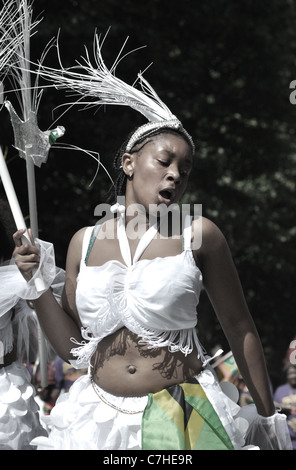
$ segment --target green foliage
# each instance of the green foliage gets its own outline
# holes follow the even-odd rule
[[[287,347],[296,333],[296,305],[294,293],[295,275],[295,180],[296,174],[295,107],[289,102],[289,83],[296,78],[295,2],[291,0],[215,0],[200,1],[186,0],[176,5],[167,0],[151,0],[147,2],[110,0],[56,1],[35,0],[34,7],[37,15],[44,10],[44,20],[39,26],[38,36],[32,38],[32,55],[38,58],[47,42],[61,29],[59,40],[62,60],[65,66],[71,65],[84,51],[85,44],[91,52],[95,28],[104,35],[111,26],[103,51],[107,65],[112,63],[126,37],[130,37],[126,51],[146,45],[147,47],[127,57],[118,67],[117,74],[132,83],[138,71],[154,63],[144,74],[159,94],[198,142],[199,146],[190,184],[184,202],[203,203],[203,214],[215,221],[226,235],[253,315],[266,351],[271,374],[277,380]],[[93,211],[96,205],[103,201],[109,185],[108,179],[101,170],[92,186],[87,187],[96,172],[96,163],[84,154],[53,148],[47,163],[36,171],[40,237],[54,242],[58,265],[64,265],[67,246],[73,233],[82,226],[94,223]],[[142,119],[129,109],[105,109],[71,110],[57,121],[66,127],[65,142],[99,152],[104,163],[110,170],[114,152],[126,135]],[[6,110],[1,110],[0,144],[9,147],[8,163],[23,206],[27,210],[24,162],[17,158],[12,146],[13,138]],[[206,299],[202,297],[200,327],[207,345],[225,344],[225,340]],[[40,128],[45,129],[52,124],[52,109],[68,100],[57,90],[45,89],[39,113]],[[47,64],[58,65],[53,49],[45,60]],[[54,113],[57,118],[64,109],[59,107]]]

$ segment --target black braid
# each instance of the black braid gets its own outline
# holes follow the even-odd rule
[[[127,177],[122,168],[122,155],[125,153],[128,142],[133,131],[126,139],[122,144],[115,154],[113,162],[113,169],[115,174],[113,180],[114,178],[114,184],[110,188],[107,195],[107,203],[111,204],[111,205],[117,202],[117,197],[120,196],[125,195]]]

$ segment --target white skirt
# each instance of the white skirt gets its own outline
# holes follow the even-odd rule
[[[43,418],[51,431],[48,438],[42,436],[33,440],[30,444],[37,446],[37,450],[141,450],[141,425],[142,415],[148,400],[148,396],[138,397],[116,397],[102,390],[92,382],[89,375],[84,375],[75,381],[68,392],[61,395],[58,399],[49,416]]]
[[[141,424],[143,412],[148,401],[148,396],[138,397],[120,397],[114,396],[102,390],[92,382],[89,375],[84,375],[75,381],[68,392],[59,397],[50,415],[46,417],[48,426],[51,430],[48,437],[39,437],[34,439],[31,444],[37,446],[37,450],[141,450]],[[200,373],[196,378],[202,386],[218,415],[230,438],[235,449],[249,448],[249,446],[244,447],[244,436],[249,424],[246,419],[238,418],[239,406],[223,392],[213,372],[208,368]]]
[[[15,362],[7,366],[0,369],[0,450],[31,450],[30,442],[34,437],[47,434],[39,420],[39,408],[34,398],[35,394],[35,390],[31,383],[31,378],[30,374],[24,365],[17,362]]]

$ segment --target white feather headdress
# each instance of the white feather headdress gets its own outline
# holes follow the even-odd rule
[[[115,75],[117,65],[124,57],[120,57],[127,40],[126,40],[110,70],[106,66],[102,57],[101,51],[103,43],[106,37],[100,42],[98,35],[96,33],[94,41],[94,57],[96,64],[96,69],[91,63],[87,49],[86,50],[86,56],[82,63],[78,61],[76,66],[65,69],[61,63],[61,69],[57,69],[41,67],[40,75],[53,82],[57,89],[71,89],[82,97],[76,103],[87,105],[119,105],[128,106],[139,112],[147,118],[148,123],[138,128],[132,136],[127,144],[126,151],[130,151],[137,141],[141,138],[160,128],[169,128],[177,130],[184,135],[191,146],[193,153],[195,149],[193,141],[191,137],[183,127],[181,122],[176,117],[162,101],[141,73],[138,74],[136,82],[140,82],[141,90],[137,89],[134,85],[129,85]]]
[[[2,7],[0,14],[0,33],[1,37],[0,60],[0,71],[4,76],[11,65],[11,60],[17,49],[22,42],[23,37],[22,36],[21,26],[23,19],[23,15],[21,14],[22,8],[22,2],[17,8],[15,4],[15,0],[8,0]]]

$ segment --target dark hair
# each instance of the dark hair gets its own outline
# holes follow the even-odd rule
[[[122,166],[122,156],[126,151],[126,147],[131,137],[137,129],[137,128],[130,133],[117,151],[114,158],[113,163],[113,169],[115,174],[114,179],[114,183],[109,189],[107,197],[107,201],[109,204],[113,204],[117,202],[117,198],[124,195],[126,188],[127,176],[124,172]],[[129,153],[134,153],[140,151],[147,142],[149,138],[160,134],[167,133],[180,136],[184,138],[191,148],[191,145],[185,135],[177,130],[169,128],[161,128],[151,132],[149,135],[145,135],[139,139]]]

